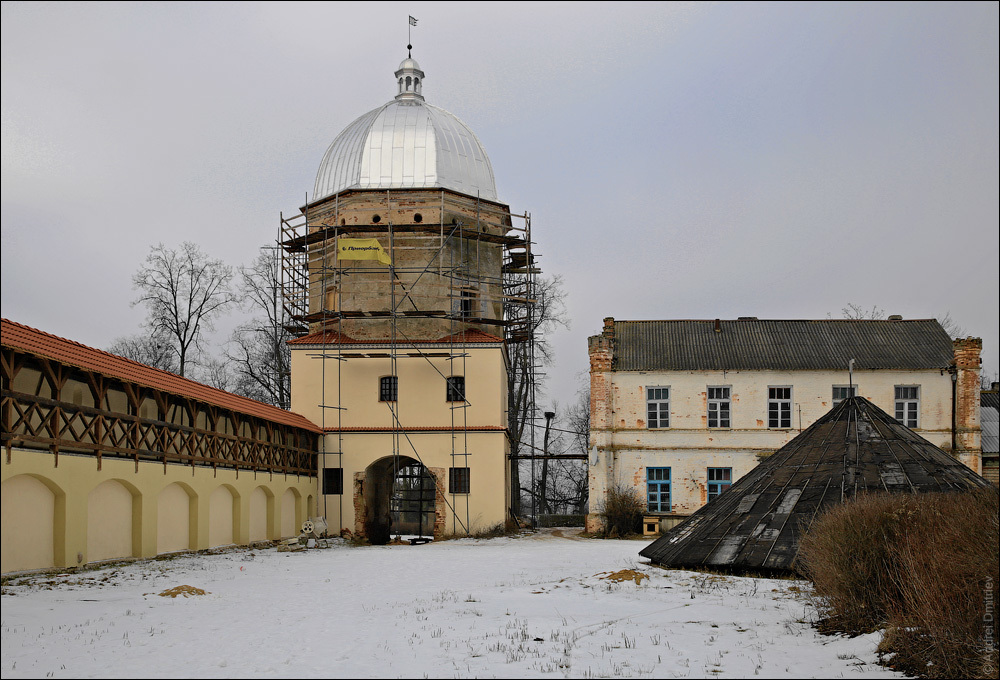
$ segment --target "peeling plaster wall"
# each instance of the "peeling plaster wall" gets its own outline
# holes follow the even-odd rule
[[[706,503],[708,467],[731,467],[733,482],[754,468],[762,458],[781,447],[833,407],[833,385],[847,386],[850,380],[847,371],[729,371],[611,372],[611,350],[607,336],[590,338],[592,418],[589,470],[591,509],[587,525],[589,530],[599,530],[598,504],[612,484],[627,483],[646,498],[646,467],[671,467],[672,513],[688,515]],[[919,425],[915,432],[948,452],[952,447],[952,379],[947,371],[886,371],[856,371],[852,377],[859,393],[890,414],[894,413],[896,385],[920,385]],[[792,429],[768,429],[768,386],[792,386]],[[958,414],[960,460],[979,472],[978,447],[978,414],[974,423],[960,400]],[[709,429],[707,425],[707,387],[728,385],[731,389],[731,428]],[[670,427],[661,429],[646,429],[646,387],[653,386],[670,388]],[[959,370],[959,387],[972,371]],[[970,368],[977,356],[964,360]]]

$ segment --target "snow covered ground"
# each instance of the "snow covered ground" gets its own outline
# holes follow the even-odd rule
[[[674,677],[767,678],[904,677],[874,664],[877,635],[851,638],[820,636],[809,625],[815,615],[804,594],[809,587],[802,581],[726,577],[654,568],[636,555],[646,542],[579,539],[569,528],[513,538],[445,541],[419,546],[347,547],[289,553],[269,549],[139,562],[71,575],[16,578],[4,588],[2,600],[2,677],[21,677],[476,677],[669,678]],[[206,595],[170,598],[157,594],[182,585],[207,590]],[[606,577],[629,568],[649,578],[619,580]]]

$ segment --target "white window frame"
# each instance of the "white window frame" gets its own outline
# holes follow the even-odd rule
[[[792,429],[792,423],[793,388],[789,385],[768,385],[768,398],[767,415],[768,429]],[[783,396],[776,396],[776,390],[787,390],[787,397]],[[772,422],[772,411],[776,412],[776,419]],[[787,415],[787,424],[783,423],[783,415]],[[783,413],[783,406],[787,412]],[[774,422],[778,424],[771,424]]]
[[[732,418],[732,390],[731,386],[721,385],[723,386],[707,386],[707,427],[713,429],[726,429],[731,428]],[[713,415],[715,418],[715,424],[713,424]]]
[[[646,401],[647,429],[665,429],[670,427],[670,386],[645,386]]]
[[[831,395],[832,393],[832,403],[834,406],[843,401],[845,397],[837,397],[837,390],[849,390],[849,396],[857,396],[858,392],[858,388],[857,384],[850,385],[842,384],[832,385]]]
[[[915,429],[920,427],[920,385],[894,385],[894,397],[895,417],[897,421],[911,429]]]

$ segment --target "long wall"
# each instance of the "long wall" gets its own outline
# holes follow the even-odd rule
[[[57,567],[69,567],[118,558],[146,558],[170,552],[203,549],[297,535],[302,522],[315,513],[316,477],[312,477],[173,464],[105,458],[102,462],[89,455],[60,454],[57,458],[48,451],[11,448],[2,469],[2,573]]]

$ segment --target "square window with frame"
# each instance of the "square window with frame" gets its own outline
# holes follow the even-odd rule
[[[792,426],[792,390],[791,386],[768,386],[768,427],[772,429],[790,429]]]
[[[453,467],[449,469],[449,493],[454,494],[469,494],[471,487],[471,471],[469,467]]]
[[[731,428],[731,387],[727,386],[719,386],[713,387],[711,386],[707,388],[707,422],[709,428]]]
[[[732,468],[708,468],[707,501],[710,502],[732,485]]]
[[[669,401],[670,387],[658,386],[656,387],[646,387],[647,429],[653,429],[668,428],[670,425],[670,412]]]
[[[446,401],[451,402],[461,402],[465,401],[465,376],[451,376],[446,379]]]
[[[647,477],[647,508],[649,512],[671,512],[671,467],[666,467],[646,467]]]
[[[398,391],[398,376],[384,376],[380,378],[379,389],[379,401],[384,402],[393,402],[397,401]]]
[[[323,494],[328,495],[343,495],[343,468],[323,468]]]
[[[897,385],[894,389],[895,395],[895,417],[897,421],[912,429],[919,427],[919,415],[920,387],[916,385]]]
[[[857,385],[834,385],[832,388],[832,402],[835,406],[845,399],[852,397],[857,396]]]

